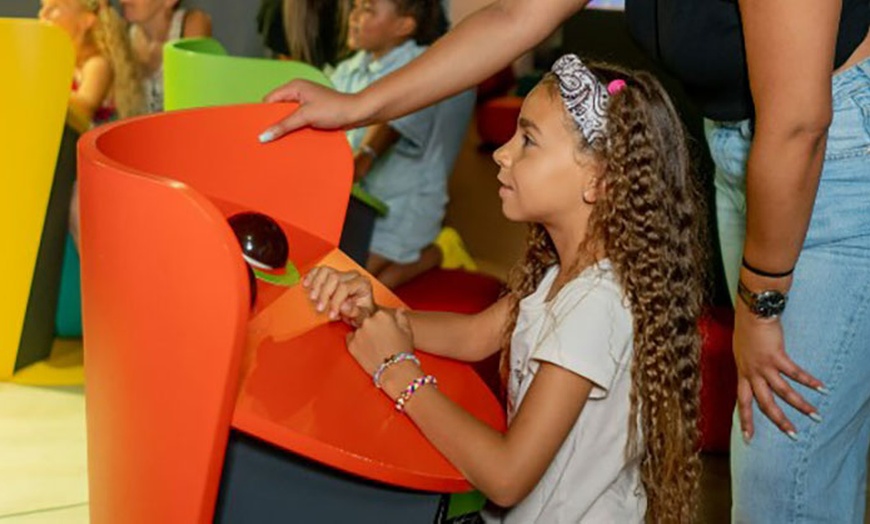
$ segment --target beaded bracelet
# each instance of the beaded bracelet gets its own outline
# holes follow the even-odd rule
[[[426,375],[426,376],[415,378],[398,397],[395,403],[395,409],[400,412],[404,412],[405,405],[415,392],[423,386],[430,385],[437,387],[437,379],[432,375]]]
[[[383,363],[378,368],[373,375],[373,382],[378,389],[381,389],[381,376],[389,367],[403,361],[412,361],[418,366],[420,366],[420,361],[413,353],[407,352],[401,352],[391,355],[384,359]]]

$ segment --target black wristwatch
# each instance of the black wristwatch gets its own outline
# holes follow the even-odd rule
[[[738,295],[743,302],[747,305],[751,312],[760,318],[775,318],[781,315],[785,308],[787,301],[787,294],[776,290],[766,290],[756,293],[749,290],[742,281],[738,281]]]

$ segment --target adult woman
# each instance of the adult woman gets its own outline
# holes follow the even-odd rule
[[[181,0],[120,0],[124,18],[130,23],[130,37],[134,54],[142,69],[143,84],[148,112],[158,112],[163,110],[163,72],[162,67],[163,45],[168,41],[180,38],[211,36],[211,21],[209,15],[198,9],[187,9],[180,7]]]
[[[679,78],[709,119],[708,136],[717,169],[717,207],[723,256],[732,291],[736,289],[734,349],[739,371],[737,423],[732,441],[733,516],[736,521],[775,522],[863,522],[867,449],[870,442],[870,317],[870,176],[870,7],[866,0],[742,0],[738,3],[721,0],[627,0],[627,18],[635,39]],[[300,110],[266,132],[266,140],[304,125],[343,127],[395,117],[487,77],[549,34],[563,20],[586,5],[586,0],[500,0],[469,18],[414,63],[356,96],[340,96],[304,83],[292,83],[275,91],[267,100],[300,100]]]

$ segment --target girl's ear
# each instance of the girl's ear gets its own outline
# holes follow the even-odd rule
[[[588,183],[582,194],[583,201],[587,204],[594,204],[605,189],[605,181],[603,176],[595,176],[590,178]]]
[[[397,22],[397,29],[396,36],[403,38],[411,38],[417,32],[417,21],[411,16],[400,16]]]

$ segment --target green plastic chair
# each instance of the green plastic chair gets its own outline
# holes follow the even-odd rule
[[[168,42],[164,47],[164,106],[166,110],[244,103],[260,102],[267,93],[292,79],[304,79],[331,87],[329,79],[321,70],[302,62],[230,56],[219,42],[211,38],[187,38]]]
[[[174,40],[164,44],[164,110],[175,110],[210,106],[260,102],[273,89],[293,79],[304,79],[332,88],[332,83],[322,71],[308,64],[295,61],[230,56],[217,40],[205,37]],[[388,207],[384,203],[361,188],[358,184],[354,184],[340,248],[364,267],[375,217],[387,215]]]

